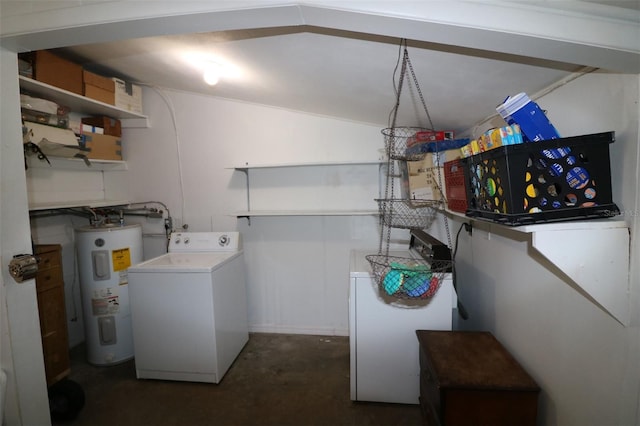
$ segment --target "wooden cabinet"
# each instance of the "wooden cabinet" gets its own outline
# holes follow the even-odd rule
[[[35,252],[38,259],[38,271],[36,277],[36,285],[38,306],[47,384],[50,386],[68,375],[70,371],[70,364],[67,329],[65,306],[64,287],[62,268],[61,245],[36,245]]]
[[[540,388],[529,375],[505,349],[490,332],[438,331],[417,330],[420,349],[420,403],[426,423],[430,425],[489,425],[493,426],[508,425],[536,425],[538,393]]]

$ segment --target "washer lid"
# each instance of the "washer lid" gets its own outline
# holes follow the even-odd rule
[[[210,272],[225,263],[242,254],[239,250],[235,252],[217,252],[195,253],[168,253],[133,266],[128,269],[128,273],[151,272],[183,272],[187,273],[204,272]]]

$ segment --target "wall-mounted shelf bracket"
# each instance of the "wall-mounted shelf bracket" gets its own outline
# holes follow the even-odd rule
[[[629,242],[629,229],[625,227],[610,227],[612,228],[590,229],[539,230],[532,233],[531,240],[532,247],[548,260],[559,268],[598,305],[621,324],[627,326],[630,320],[629,291],[629,265],[630,261]]]
[[[250,188],[249,169],[247,168],[243,168],[237,167],[236,170],[237,170],[244,173],[246,178],[245,180],[246,184],[247,209],[248,213],[249,212],[251,211],[250,200]],[[249,227],[251,224],[251,216],[249,215],[243,215],[241,216],[236,216],[239,217],[243,217],[247,219]]]
[[[456,220],[469,221],[475,226],[484,226],[488,231],[508,237],[520,234],[529,234],[530,247],[557,268],[579,288],[589,300],[621,324],[628,327],[630,320],[630,306],[629,302],[630,284],[630,233],[628,225],[624,220],[608,219],[581,220],[510,227],[484,220],[472,218],[447,210],[448,216]]]

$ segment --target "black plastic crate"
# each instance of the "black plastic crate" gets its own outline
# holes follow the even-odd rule
[[[544,222],[610,217],[621,213],[612,199],[609,145],[615,141],[614,131],[594,134],[505,146],[462,159],[467,191],[467,216],[484,218],[507,225],[514,226]]]

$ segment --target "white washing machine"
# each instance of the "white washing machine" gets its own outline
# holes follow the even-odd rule
[[[381,294],[370,265],[364,256],[376,253],[376,249],[372,251],[352,251],[350,265],[349,318],[350,358],[350,400],[392,403],[418,404],[420,392],[419,385],[419,345],[415,331],[420,329],[439,330],[452,330],[454,310],[457,300],[450,273],[446,274],[436,294],[430,300],[400,300]],[[408,251],[389,252],[389,255],[407,258],[415,257],[416,253]]]
[[[137,378],[219,383],[248,340],[248,323],[245,269],[239,232],[185,232],[171,234],[168,253],[129,268],[129,290],[131,309],[136,373]]]

